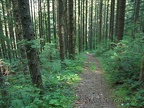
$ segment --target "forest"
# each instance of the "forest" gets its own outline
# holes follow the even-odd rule
[[[144,0],[0,0],[0,108],[107,108],[144,108]],[[104,95],[106,91],[111,94],[99,97],[101,99],[105,98],[105,102],[95,100],[99,91],[103,93],[99,95]],[[111,101],[106,101],[106,96],[110,97]],[[90,96],[91,91],[93,95]],[[93,98],[95,101],[91,102]]]

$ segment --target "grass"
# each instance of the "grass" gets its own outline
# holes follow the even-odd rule
[[[91,71],[95,71],[97,68],[94,62],[92,62],[91,61],[90,66]]]

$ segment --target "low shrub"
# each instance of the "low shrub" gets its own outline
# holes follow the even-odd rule
[[[103,66],[105,70],[105,75],[107,80],[115,89],[115,94],[117,98],[119,97],[124,99],[124,103],[121,103],[121,106],[126,107],[140,107],[144,106],[144,99],[142,96],[144,95],[144,91],[141,87],[141,85],[139,81],[138,82],[141,66],[141,59],[143,55],[144,49],[144,45],[142,36],[138,36],[134,39],[130,38],[131,37],[126,37],[120,42],[115,45],[117,46],[112,49],[103,53],[99,54],[100,55],[99,59],[100,59]],[[97,56],[97,53],[96,54]]]

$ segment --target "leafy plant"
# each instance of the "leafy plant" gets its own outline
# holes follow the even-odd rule
[[[43,51],[42,52],[39,56],[40,58],[40,64],[43,82],[44,88],[44,94],[42,95],[40,94],[41,90],[33,86],[29,77],[26,79],[21,71],[20,66],[19,60],[16,60],[16,62],[12,62],[10,63],[7,61],[4,63],[9,64],[10,70],[11,71],[13,71],[14,76],[13,78],[13,75],[5,76],[6,78],[7,91],[8,91],[10,95],[9,100],[10,98],[11,102],[10,108],[73,108],[73,103],[75,98],[74,93],[74,85],[80,80],[78,74],[78,73],[83,71],[83,67],[85,59],[84,55],[76,56],[76,60],[68,60],[68,59],[64,61],[65,65],[65,69],[61,67],[61,62],[59,59],[58,55],[58,51],[55,49],[53,44],[46,44]],[[4,102],[0,100],[0,103],[4,103]],[[1,95],[0,94],[0,99],[2,99]],[[39,46],[40,45],[36,45],[35,47]]]
[[[144,94],[139,81],[138,80],[140,72],[141,66],[141,60],[144,50],[144,46],[142,34],[137,34],[135,39],[134,40],[128,36],[124,38],[121,42],[117,43],[114,48],[101,54],[99,59],[102,61],[102,64],[105,70],[105,76],[108,82],[113,85],[114,88],[115,86],[115,92],[116,98],[123,98],[124,102],[125,103],[118,103],[123,107],[142,107],[144,106],[143,102],[144,98],[141,96]],[[96,54],[97,56],[97,53]]]
[[[90,64],[90,68],[93,72],[94,71],[96,70],[96,66],[95,63],[91,62]]]

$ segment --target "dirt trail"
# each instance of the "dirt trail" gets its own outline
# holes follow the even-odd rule
[[[116,106],[114,105],[112,97],[110,95],[110,91],[106,85],[102,72],[102,69],[98,60],[91,54],[87,54],[87,60],[85,66],[85,72],[80,75],[81,79],[81,82],[79,84],[77,89],[76,90],[76,95],[78,98],[78,99],[75,103],[76,107],[74,108],[116,108]],[[94,67],[94,65],[96,70],[95,70],[91,68],[95,68]]]

